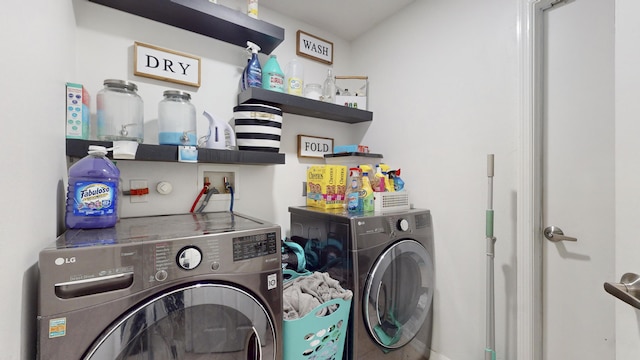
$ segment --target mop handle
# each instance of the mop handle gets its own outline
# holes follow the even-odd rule
[[[493,201],[493,187],[494,165],[494,154],[487,154],[488,198],[488,204],[486,212],[486,230],[487,252],[487,305],[487,321],[486,325],[487,329],[486,339],[487,341],[485,351],[485,360],[496,360],[495,343],[495,321],[494,288],[494,271],[493,266],[495,237],[493,235],[494,220]]]
[[[486,213],[486,238],[492,238],[493,236],[494,215],[493,208],[493,187],[494,165],[494,154],[487,154],[487,166],[488,188],[488,201]]]

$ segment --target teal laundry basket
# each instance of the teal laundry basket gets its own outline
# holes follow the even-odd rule
[[[291,320],[283,320],[283,326],[284,360],[342,360],[345,342],[347,335],[349,317],[352,300],[333,299],[318,306],[302,318]],[[318,315],[325,307],[331,307],[335,305],[339,306],[332,313],[322,316]],[[293,276],[289,280],[297,277]]]

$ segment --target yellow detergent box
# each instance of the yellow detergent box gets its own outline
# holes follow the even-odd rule
[[[345,196],[347,177],[347,167],[342,165],[314,165],[307,168],[307,206],[319,207],[326,209],[339,208],[343,207]]]

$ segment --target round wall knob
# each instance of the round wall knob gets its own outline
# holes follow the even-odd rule
[[[164,181],[162,181],[157,184],[156,189],[160,194],[166,195],[172,192],[172,187],[171,183]]]

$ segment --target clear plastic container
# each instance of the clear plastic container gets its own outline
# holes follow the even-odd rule
[[[195,146],[197,141],[196,126],[197,127],[195,106],[190,101],[191,97],[189,93],[175,90],[168,90],[163,92],[164,98],[159,104],[158,109],[158,142],[162,145],[172,145]]]
[[[105,147],[91,145],[87,156],[81,159],[69,168],[69,175],[66,204],[65,223],[68,229],[83,229],[106,228],[115,226],[118,217],[117,212],[119,184],[120,170],[106,157],[107,151]]]
[[[294,58],[288,63],[286,72],[285,83],[286,92],[290,94],[295,95],[302,96],[304,87],[304,71],[302,63],[298,61],[298,59]]]
[[[104,88],[97,93],[97,136],[99,140],[111,141],[120,140],[136,141],[142,144],[144,136],[143,100],[137,93],[137,85],[131,82],[120,80],[108,79],[104,81]]]

